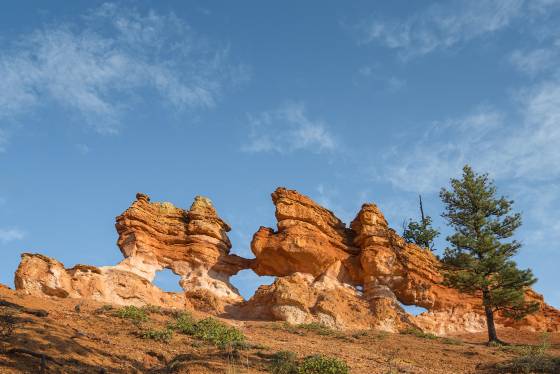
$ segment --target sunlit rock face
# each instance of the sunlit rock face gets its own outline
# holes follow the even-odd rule
[[[231,243],[226,233],[231,230],[230,226],[219,217],[209,198],[197,196],[188,211],[176,207],[169,203],[151,203],[146,195],[137,193],[137,199],[130,208],[117,218],[116,227],[119,237],[117,243],[125,258],[117,267],[140,275],[152,282],[156,272],[167,267],[181,277],[180,284],[187,296],[192,295],[198,300],[201,293],[227,304],[243,301],[238,291],[230,284],[229,277],[250,266],[250,261],[230,254]]]
[[[169,203],[151,203],[147,195],[139,193],[130,207],[116,219],[116,228],[119,235],[117,243],[125,259],[115,266],[91,267],[89,271],[84,271],[80,268],[65,269],[61,262],[38,255],[24,255],[16,274],[16,286],[33,294],[66,297],[83,297],[121,304],[153,304],[166,306],[189,305],[202,309],[220,312],[229,304],[237,303],[243,300],[235,287],[231,285],[229,278],[240,270],[250,267],[251,261],[229,254],[231,244],[227,234],[231,227],[218,216],[210,200],[201,196],[196,197],[189,210],[178,208]],[[156,272],[166,268],[180,276],[180,284],[185,292],[176,294],[164,292],[152,284]],[[132,296],[121,295],[124,291],[132,292]]]
[[[113,304],[143,306],[147,304],[156,305],[164,305],[170,308],[179,308],[183,309],[188,306],[187,301],[182,293],[171,293],[163,291],[144,278],[132,272],[121,270],[116,267],[97,267],[85,265],[77,265],[72,268],[66,269],[62,263],[49,257],[38,254],[32,254],[24,253],[20,264],[15,275],[15,285],[17,289],[36,296],[50,296],[64,298],[68,297],[89,299]]]
[[[276,209],[277,229],[262,227],[254,234],[251,244],[255,259],[246,259],[230,254],[231,244],[227,234],[232,228],[219,217],[209,198],[197,196],[188,210],[176,207],[170,203],[151,202],[147,195],[139,193],[131,206],[116,219],[117,243],[124,257],[118,265],[99,267],[78,265],[68,269],[60,262],[39,254],[24,254],[15,276],[16,289],[42,297],[84,298],[117,304],[145,305],[150,304],[173,308],[196,309],[240,319],[280,320],[295,324],[316,322],[339,329],[361,329],[370,328],[395,332],[414,326],[441,335],[457,332],[474,332],[486,330],[485,321],[480,299],[444,286],[439,261],[430,251],[405,242],[391,227],[375,204],[364,204],[348,227],[331,212],[297,191],[279,188],[271,194]],[[497,314],[497,324],[535,331],[560,331],[560,312],[544,303],[542,296],[528,289],[527,297],[540,303],[540,311],[519,321],[510,321]],[[244,269],[251,269],[259,275],[276,276],[273,284],[260,287],[252,298],[244,302],[229,277]],[[173,293],[163,291],[152,284],[155,274],[162,269],[169,269],[179,276],[183,292]],[[413,317],[401,308],[401,304],[422,306],[428,311]]]
[[[356,284],[360,282],[360,274],[355,273],[358,249],[353,246],[352,239],[353,232],[346,227],[332,212],[320,206],[309,198],[294,191],[279,187],[272,195],[272,200],[276,207],[277,230],[261,227],[254,236],[251,245],[251,249],[256,258],[252,269],[259,275],[288,276],[296,272],[310,274],[317,278],[336,263],[342,263],[338,268],[339,273],[335,275],[340,281],[350,284]]]

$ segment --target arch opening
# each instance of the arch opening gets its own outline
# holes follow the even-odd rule
[[[426,308],[412,304],[413,305],[408,305],[401,303],[403,302],[398,301],[399,305],[408,313],[414,316],[417,316],[423,313],[429,311]]]
[[[172,272],[172,270],[167,268],[157,272],[154,279],[152,283],[161,289],[166,292],[183,292],[183,289],[179,286],[180,276]]]
[[[249,269],[245,269],[240,271],[235,275],[230,278],[230,283],[234,285],[239,291],[244,300],[249,300],[255,293],[259,286],[264,285],[270,285],[275,281],[276,277],[270,276],[260,276],[256,274],[253,270]]]

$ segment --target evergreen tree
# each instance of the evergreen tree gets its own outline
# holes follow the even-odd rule
[[[421,195],[419,198],[419,204],[421,217],[420,221],[409,220],[407,224],[403,222],[403,237],[406,242],[416,244],[427,249],[434,250],[434,239],[439,235],[439,231],[432,227],[432,220],[430,216],[425,216],[424,214]]]
[[[443,256],[445,283],[461,291],[481,296],[487,322],[489,342],[500,342],[497,336],[494,321],[494,312],[501,312],[503,316],[519,319],[538,310],[538,303],[525,302],[525,290],[537,281],[530,269],[520,270],[512,259],[522,245],[516,241],[507,241],[521,224],[521,217],[520,213],[510,214],[513,201],[502,197],[496,197],[496,187],[487,174],[477,175],[468,164],[463,169],[462,179],[451,179],[451,190],[442,188],[440,195],[445,207],[444,217],[456,232],[447,238],[452,247],[446,248]]]

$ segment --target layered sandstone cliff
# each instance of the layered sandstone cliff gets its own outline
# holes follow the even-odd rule
[[[295,191],[279,187],[271,196],[276,208],[277,229],[262,227],[255,233],[251,245],[255,259],[246,259],[230,254],[229,225],[220,218],[208,198],[196,197],[189,210],[178,208],[169,203],[153,203],[146,194],[139,194],[131,206],[117,218],[118,245],[124,257],[123,261],[114,266],[97,267],[78,265],[67,270],[60,262],[41,255],[24,254],[16,275],[16,288],[38,296],[85,298],[118,304],[153,304],[167,307],[200,309],[242,319],[282,320],[292,323],[317,322],[340,329],[369,328],[393,331],[416,327],[439,334],[482,331],[486,328],[480,298],[463,294],[443,285],[439,261],[430,251],[406,242],[390,228],[381,211],[373,204],[364,204],[348,227],[330,211]],[[540,311],[520,321],[513,321],[497,316],[497,324],[537,331],[560,331],[560,312],[544,303],[542,296],[529,289],[526,297],[541,304]],[[277,277],[272,285],[260,287],[251,299],[244,301],[230,281],[230,277],[243,269],[251,269],[257,274]],[[184,291],[179,293],[164,292],[152,284],[155,274],[162,269],[169,269],[180,276],[180,284]],[[420,306],[428,310],[417,317],[403,311],[402,304]]]

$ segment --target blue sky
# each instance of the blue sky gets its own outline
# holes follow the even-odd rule
[[[22,251],[41,252],[72,266],[77,263],[104,265],[120,262],[113,219],[129,206],[138,190],[150,194],[153,200],[167,201],[188,208],[196,194],[208,196],[232,227],[233,252],[250,257],[249,240],[260,225],[275,226],[270,193],[278,186],[294,188],[328,207],[348,223],[366,200],[378,203],[395,229],[400,230],[403,219],[417,216],[417,194],[422,193],[426,210],[445,234],[438,192],[467,163],[495,178],[499,191],[515,200],[515,208],[523,214],[524,224],[517,237],[525,244],[517,260],[522,267],[531,267],[539,279],[535,287],[553,305],[560,307],[558,268],[560,254],[560,0],[507,0],[430,2],[310,1],[263,2],[171,1],[167,2],[21,1],[0,4],[0,282],[10,285]],[[233,280],[247,297],[261,281],[247,270]],[[167,289],[177,288],[167,276],[157,281]],[[446,247],[443,236],[436,247]]]

